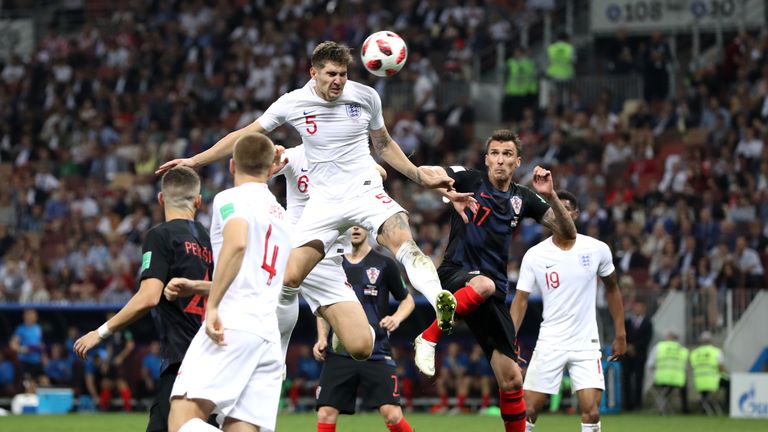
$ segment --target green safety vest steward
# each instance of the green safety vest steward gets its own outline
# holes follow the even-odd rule
[[[656,353],[654,383],[657,385],[663,385],[677,387],[684,387],[686,378],[686,366],[688,354],[688,350],[676,341],[663,341],[658,344]]]
[[[513,58],[509,58],[507,62],[509,73],[506,85],[506,94],[513,96],[523,96],[537,92],[537,86],[536,71],[534,63],[530,58],[523,58],[519,59]]]
[[[720,349],[711,345],[705,345],[692,350],[690,357],[690,363],[693,371],[694,379],[694,386],[697,392],[702,392],[706,391],[711,392],[718,390],[721,376],[718,359],[721,351]]]
[[[569,42],[559,41],[549,45],[547,51],[549,63],[546,72],[549,77],[560,80],[568,80],[572,78],[574,74],[574,70],[572,62],[574,50],[573,46]]]

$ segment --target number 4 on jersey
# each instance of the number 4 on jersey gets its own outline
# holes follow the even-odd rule
[[[263,259],[262,268],[270,275],[267,281],[267,285],[271,284],[273,278],[277,273],[275,266],[278,254],[279,248],[277,245],[274,245],[273,250],[271,262],[269,265],[267,262],[267,257],[269,250],[269,241],[272,231],[272,226],[270,223],[265,237],[265,241]]]

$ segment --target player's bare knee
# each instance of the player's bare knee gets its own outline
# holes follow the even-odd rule
[[[386,424],[390,425],[394,425],[399,423],[403,417],[402,413],[402,409],[398,406],[394,405],[384,405],[380,407],[380,412]]]
[[[477,294],[486,299],[493,295],[495,291],[496,287],[494,282],[489,278],[485,276],[477,276],[470,280],[469,284]]]
[[[600,418],[599,414],[599,410],[597,406],[592,406],[582,412],[582,423],[589,424],[594,424],[599,422]]]
[[[504,376],[500,377],[498,381],[499,389],[505,392],[518,391],[522,390],[523,381],[521,377],[516,375],[511,375],[509,376]]]
[[[352,348],[345,345],[346,350],[352,358],[357,361],[364,361],[368,359],[371,355],[373,350],[373,344],[365,342],[356,342]]]
[[[338,411],[333,408],[327,406],[323,406],[318,408],[317,413],[317,418],[319,423],[328,423],[335,424],[337,420],[338,415]]]

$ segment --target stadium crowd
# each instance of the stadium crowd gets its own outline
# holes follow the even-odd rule
[[[122,304],[133,295],[143,233],[162,220],[154,172],[160,162],[201,152],[227,132],[253,121],[275,97],[304,83],[309,50],[318,42],[329,38],[357,47],[368,33],[381,28],[394,28],[409,42],[410,56],[405,72],[389,80],[411,81],[416,105],[408,112],[387,112],[388,128],[407,153],[423,163],[482,167],[484,144],[475,140],[472,131],[475,120],[469,103],[443,106],[436,88],[442,81],[471,78],[465,65],[472,54],[511,37],[517,7],[480,1],[407,1],[394,3],[298,1],[239,6],[229,2],[133,2],[106,16],[75,10],[63,25],[51,24],[29,57],[13,56],[0,65],[0,271],[0,302],[68,304],[83,302]],[[575,86],[563,103],[555,98],[545,108],[523,110],[521,119],[509,124],[523,139],[523,164],[518,173],[530,173],[536,164],[552,167],[558,187],[572,191],[583,204],[578,230],[606,241],[613,250],[628,306],[636,298],[649,299],[651,308],[670,290],[699,291],[706,305],[698,318],[705,328],[716,330],[724,324],[720,309],[726,290],[734,290],[737,302],[747,303],[746,289],[767,287],[765,268],[768,258],[768,128],[768,35],[740,33],[728,41],[722,60],[694,64],[673,89],[666,87],[670,48],[662,38],[619,38],[600,55],[607,69],[617,73],[640,72],[646,81],[644,99],[621,102],[606,91],[595,105],[584,105]],[[411,213],[418,245],[438,263],[446,246],[451,209],[435,194],[391,174],[387,190]],[[514,282],[523,252],[545,235],[537,224],[520,228],[508,273]],[[226,166],[221,162],[203,169],[203,196],[208,201],[227,183]],[[271,135],[277,144],[296,145],[298,137],[285,127]],[[380,89],[387,83],[359,69],[351,76]],[[206,201],[197,217],[205,226],[211,222],[210,206]]]

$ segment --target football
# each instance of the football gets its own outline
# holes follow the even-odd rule
[[[361,51],[361,57],[364,67],[371,73],[377,76],[383,77],[393,75],[400,71],[405,64],[407,59],[407,47],[405,42],[400,36],[393,32],[389,31],[379,31],[368,36],[363,43]]]

